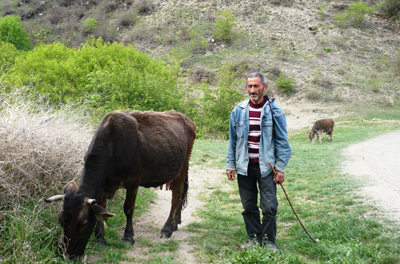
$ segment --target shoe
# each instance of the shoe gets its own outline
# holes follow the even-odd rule
[[[254,238],[250,238],[246,243],[240,246],[241,251],[242,250],[246,249],[250,249],[254,247],[258,244],[257,240]]]
[[[267,247],[269,251],[274,252],[279,252],[279,251],[275,245],[271,242],[270,242],[266,244],[266,248]]]

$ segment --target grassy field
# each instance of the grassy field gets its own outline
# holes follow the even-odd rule
[[[305,131],[291,131],[289,135],[293,153],[286,172],[285,188],[303,222],[313,237],[320,239],[319,243],[312,242],[301,227],[291,209],[282,190],[278,190],[280,205],[278,215],[278,226],[277,247],[282,250],[280,254],[271,253],[262,248],[257,248],[240,252],[239,247],[247,238],[241,214],[242,209],[237,189],[225,191],[222,186],[216,186],[212,196],[203,197],[208,205],[197,213],[202,218],[201,222],[192,224],[188,227],[194,234],[192,240],[199,263],[400,263],[400,238],[397,226],[383,217],[373,205],[367,204],[357,193],[363,183],[341,174],[340,165],[344,158],[341,154],[341,150],[350,145],[386,132],[400,128],[399,124],[375,123],[367,123],[358,118],[336,121],[333,143],[325,140],[309,145]],[[214,160],[214,165],[223,166],[226,147],[226,141],[197,141],[195,153],[199,151],[204,154],[199,156],[194,155],[194,161],[209,159]],[[374,117],[393,118],[393,114],[386,116],[368,116],[368,120]]]

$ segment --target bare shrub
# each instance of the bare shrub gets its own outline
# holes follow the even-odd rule
[[[397,52],[396,56],[395,56],[393,68],[396,73],[400,74],[400,52]]]
[[[379,99],[378,100],[378,104],[383,107],[390,108],[388,107],[392,107],[394,106],[394,102],[393,101],[390,97],[386,96],[384,97],[383,97]]]
[[[192,80],[197,83],[199,83],[203,81],[207,81],[205,82],[210,83],[215,79],[215,73],[210,69],[203,66],[198,66],[194,68],[192,75]]]
[[[278,66],[274,66],[270,68],[266,71],[268,72],[271,79],[275,80],[282,72]]]
[[[271,4],[278,6],[281,5],[288,7],[293,5],[294,1],[295,0],[271,0]]]
[[[29,99],[17,90],[12,93],[0,93],[0,196],[1,206],[14,204],[28,200],[35,199],[59,193],[67,182],[79,178],[83,167],[83,158],[90,140],[90,129],[84,122],[84,118],[69,106],[64,106],[57,110],[47,105],[39,98]]]
[[[319,92],[315,89],[311,89],[313,90],[309,90],[306,94],[306,98],[310,100],[317,100],[321,98],[321,96]]]
[[[188,30],[187,26],[181,26],[180,29],[180,36],[182,40],[187,41],[191,40],[191,36],[189,31]]]
[[[230,62],[230,69],[232,72],[243,73],[247,76],[249,72],[251,72],[258,71],[258,67],[259,65],[252,60],[249,56],[239,56],[241,57],[237,57],[231,61]]]
[[[94,37],[96,38],[100,38],[100,37],[106,42],[110,42],[110,43],[118,41],[117,30],[111,25],[106,22],[102,24],[101,24],[98,29],[94,32]]]
[[[137,9],[138,10],[140,14],[150,14],[155,8],[152,2],[148,0],[139,0],[136,5]]]
[[[137,19],[137,11],[133,9],[130,9],[123,12],[118,15],[118,25],[123,28],[128,28],[132,26],[136,23]]]

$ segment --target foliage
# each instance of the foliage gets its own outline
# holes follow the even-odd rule
[[[360,27],[364,19],[364,16],[374,11],[374,8],[369,7],[361,2],[353,2],[347,10],[343,12],[340,12],[334,16],[336,24],[342,27],[346,27],[350,26],[355,27]]]
[[[177,82],[178,64],[172,60],[168,63],[161,60],[153,59],[131,46],[117,43],[106,43],[101,39],[92,39],[77,49],[71,49],[60,43],[56,43],[45,45],[40,45],[24,56],[18,57],[15,65],[10,71],[15,75],[19,76],[23,84],[33,86],[36,91],[49,96],[50,101],[57,103],[65,103],[69,101],[77,102],[85,99],[96,109],[101,109],[103,113],[116,109],[129,109],[162,111],[173,109],[180,110],[180,92]]]
[[[282,93],[287,94],[288,94],[294,91],[294,87],[293,83],[294,79],[288,78],[285,77],[283,73],[280,73],[279,76],[276,81],[276,85],[277,87]]]
[[[84,22],[84,31],[86,34],[90,34],[95,32],[99,27],[99,22],[96,20],[92,18],[87,18]]]
[[[21,53],[13,44],[6,42],[0,41],[0,71],[5,72],[15,63],[15,58]]]
[[[223,11],[218,14],[218,17],[215,22],[216,23],[215,38],[217,41],[221,41],[230,43],[234,38],[235,36],[232,32],[233,27],[235,26],[237,22],[235,18],[233,16],[232,12],[228,11]]]
[[[384,15],[392,19],[396,20],[400,20],[400,2],[397,0],[383,0],[380,5],[379,8],[380,12]]]
[[[196,112],[191,116],[198,127],[198,133],[200,137],[222,138],[226,138],[230,135],[228,130],[229,124],[230,113],[233,109],[243,98],[241,92],[237,89],[239,81],[235,77],[237,76],[237,72],[230,71],[230,65],[224,65],[220,68],[221,74],[220,79],[218,84],[218,88],[211,88],[207,85],[202,85],[199,87],[204,94],[198,99],[199,105]]]
[[[0,41],[3,41],[14,44],[17,49],[26,51],[31,50],[33,46],[30,41],[28,33],[22,25],[21,18],[16,16],[9,15],[4,17],[0,17]]]

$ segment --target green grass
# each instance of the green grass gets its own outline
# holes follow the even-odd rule
[[[308,143],[305,131],[292,131],[289,136],[293,150],[293,154],[286,171],[285,189],[304,224],[313,237],[320,239],[319,243],[312,242],[301,227],[291,209],[282,190],[278,191],[279,201],[277,246],[281,249],[281,254],[272,254],[261,248],[239,252],[239,247],[247,238],[241,214],[242,209],[237,189],[230,191],[222,190],[220,185],[210,196],[203,197],[208,204],[197,213],[203,221],[190,224],[187,229],[194,234],[191,240],[194,245],[199,262],[210,263],[400,263],[400,239],[397,227],[387,219],[382,219],[375,207],[366,203],[355,193],[363,183],[341,173],[340,165],[344,159],[340,152],[347,146],[392,130],[398,130],[400,125],[395,123],[366,123],[357,118],[338,121],[333,136],[333,143],[324,138],[322,142]],[[201,141],[197,143],[195,153],[200,152],[203,156],[210,151],[215,154],[208,154],[212,159],[225,153],[226,142]],[[399,119],[398,115],[390,115],[390,117]],[[384,119],[389,118],[384,116],[374,116]]]

